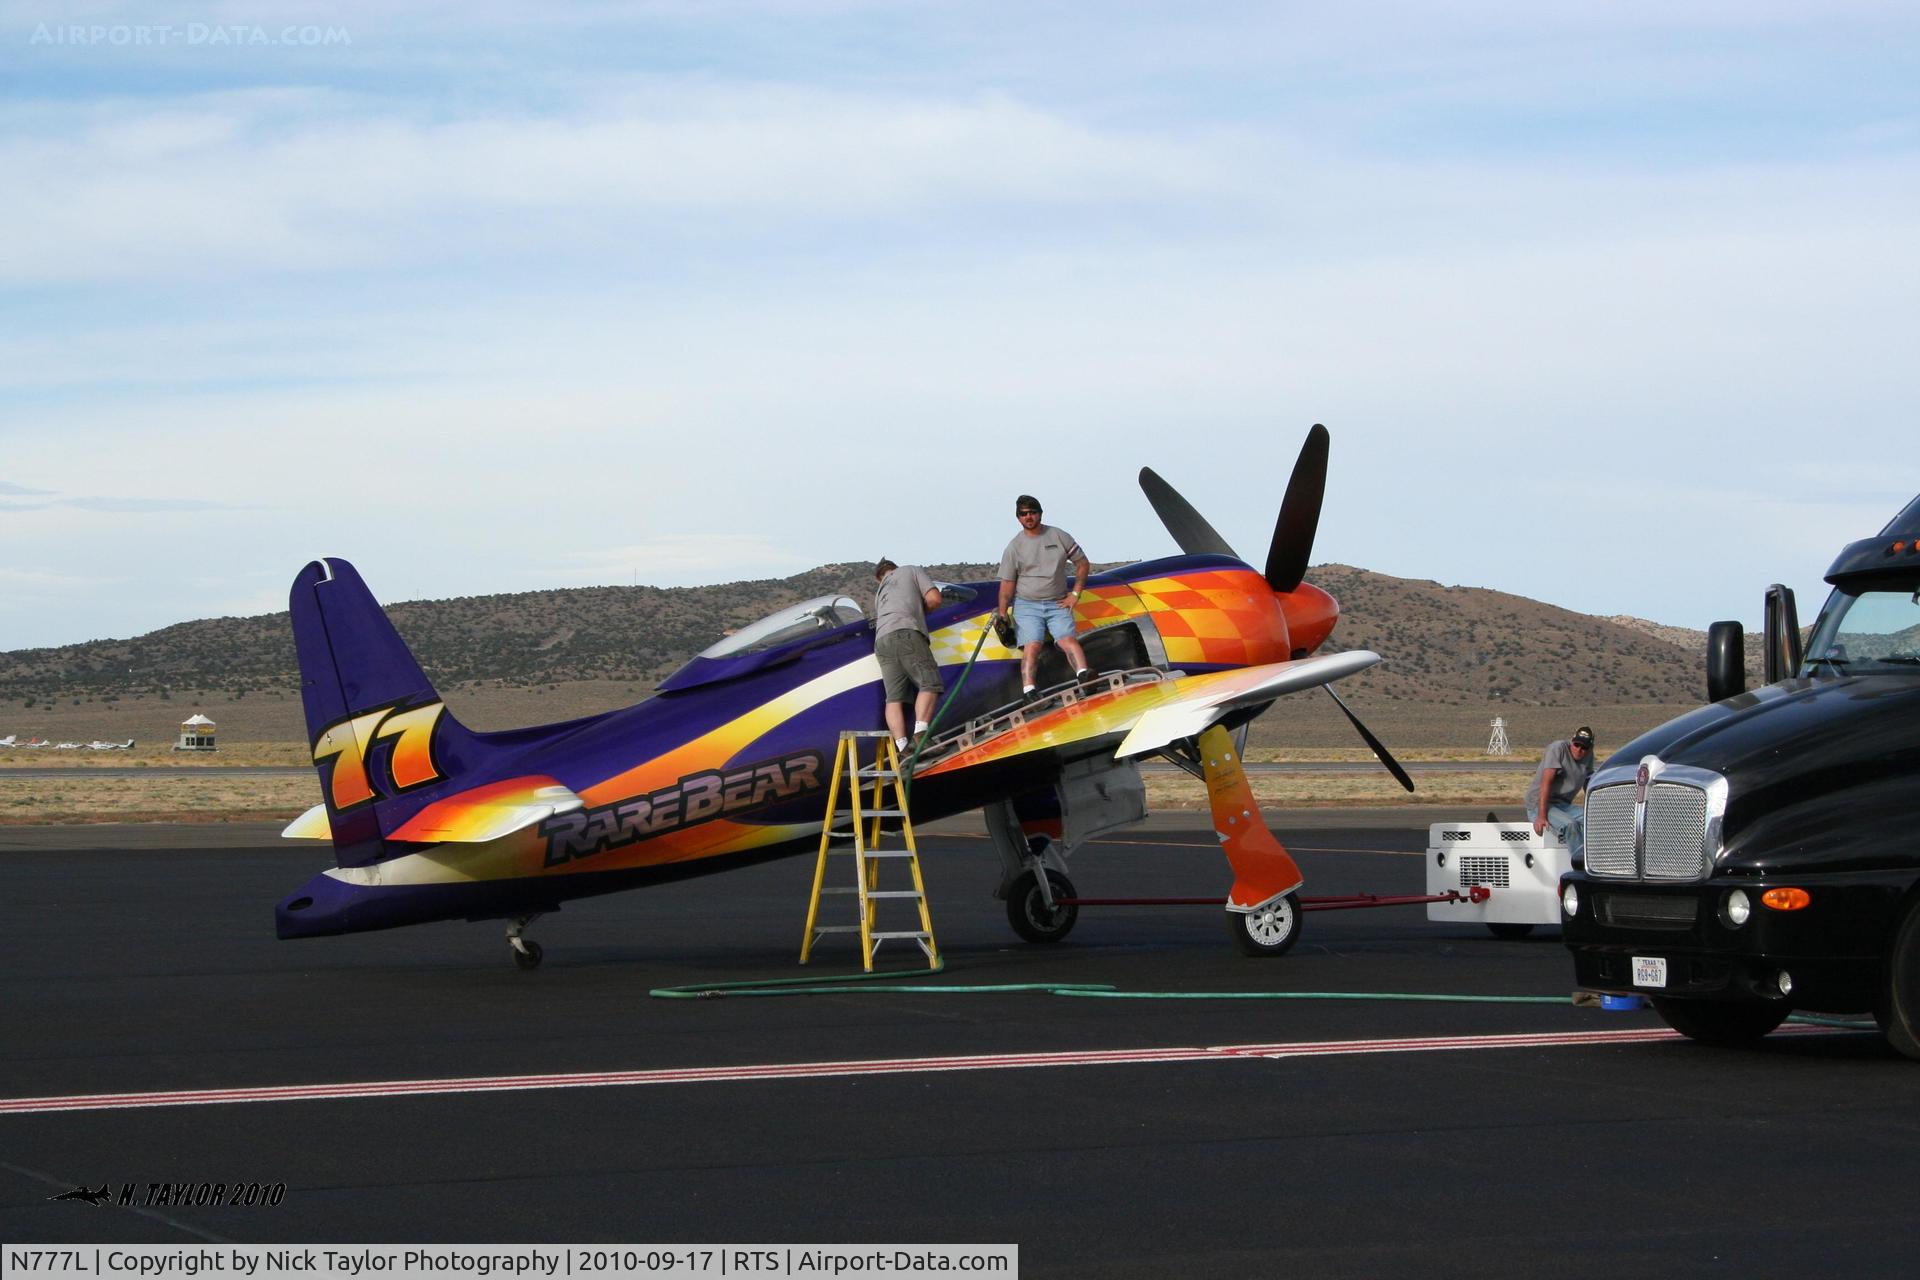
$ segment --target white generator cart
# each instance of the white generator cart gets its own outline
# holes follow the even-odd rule
[[[1458,822],[1431,824],[1426,859],[1426,886],[1428,895],[1442,895],[1453,889],[1463,893],[1473,886],[1483,886],[1490,892],[1485,902],[1432,902],[1426,907],[1429,921],[1485,924],[1497,938],[1525,937],[1536,925],[1560,923],[1559,879],[1572,865],[1572,853],[1560,835],[1550,827],[1537,837],[1530,823]]]

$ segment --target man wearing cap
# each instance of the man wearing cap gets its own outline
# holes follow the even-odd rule
[[[1593,734],[1591,728],[1581,725],[1569,739],[1554,742],[1546,750],[1529,792],[1527,813],[1537,837],[1550,825],[1560,834],[1576,859],[1583,852],[1583,811],[1573,803],[1584,789],[1593,771]]]
[[[1074,611],[1090,570],[1089,561],[1077,542],[1063,530],[1041,523],[1042,507],[1035,497],[1023,493],[1016,499],[1016,516],[1022,528],[1004,550],[999,567],[1000,588],[996,614],[1006,614],[1010,607],[1022,653],[1022,698],[1031,702],[1035,696],[1035,675],[1041,647],[1049,633],[1074,667],[1077,678],[1084,683],[1095,678],[1075,634]],[[1072,588],[1066,587],[1069,564],[1075,573]]]
[[[909,686],[916,690],[914,736],[926,733],[938,696],[945,688],[931,653],[925,611],[941,604],[941,594],[923,568],[909,565],[903,568],[884,556],[875,566],[875,651],[885,686],[885,719],[898,751],[905,752],[910,745],[905,712]]]

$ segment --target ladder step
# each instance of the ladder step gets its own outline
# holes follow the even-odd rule
[[[902,817],[906,816],[904,810],[896,809],[862,809],[861,814],[862,820],[873,818]]]
[[[865,896],[870,899],[919,899],[925,896],[917,890],[899,890],[887,891],[869,890]]]
[[[900,771],[876,768],[859,770],[855,772],[854,776],[862,779],[885,778],[896,778],[901,776]]]
[[[865,856],[869,858],[911,858],[915,856],[914,852],[910,850],[883,850],[869,849],[865,851]]]
[[[874,931],[867,936],[876,941],[890,939],[925,939],[931,936],[925,931]]]
[[[820,934],[833,933],[859,932],[860,925],[816,925],[815,930],[816,935]]]

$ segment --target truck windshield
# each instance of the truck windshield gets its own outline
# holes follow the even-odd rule
[[[1810,676],[1883,671],[1920,672],[1920,591],[1910,584],[1897,587],[1863,589],[1857,592],[1836,590],[1826,603],[1809,639],[1802,674]]]

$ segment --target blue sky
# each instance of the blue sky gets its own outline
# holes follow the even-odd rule
[[[1789,582],[1811,615],[1830,556],[1920,491],[1914,408],[1920,403],[1920,18],[1910,4],[1045,4],[777,0],[540,6],[211,3],[3,5],[0,18],[0,650],[137,634],[190,618],[280,610],[293,573],[317,554],[347,556],[387,601],[637,581],[672,585],[784,574],[832,560],[991,560],[1013,531],[1011,497],[1029,490],[1101,560],[1170,552],[1133,478],[1151,464],[1257,561],[1302,433],[1316,420],[1333,430],[1332,474],[1315,558],[1689,626],[1756,613],[1766,583]]]

